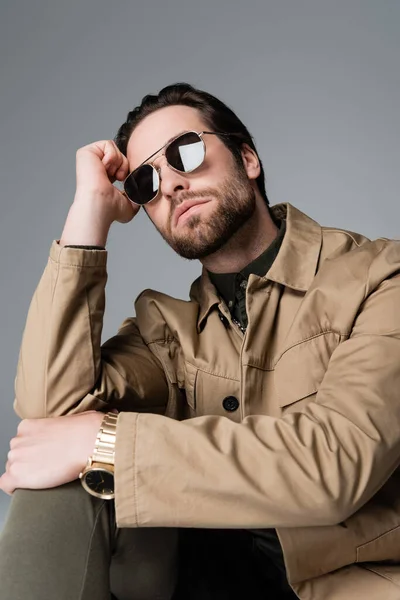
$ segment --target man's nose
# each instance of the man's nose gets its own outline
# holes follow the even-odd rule
[[[157,168],[160,179],[160,190],[161,194],[168,198],[172,198],[178,191],[189,189],[190,185],[188,177],[170,167],[164,155],[153,165]]]

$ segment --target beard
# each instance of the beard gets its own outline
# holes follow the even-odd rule
[[[182,257],[191,260],[204,258],[220,250],[243,226],[253,216],[256,206],[256,198],[254,190],[250,183],[242,163],[236,165],[227,177],[217,188],[207,188],[194,192],[183,192],[178,201],[172,201],[167,225],[162,229],[157,227],[158,231],[173,250]],[[187,220],[181,232],[173,232],[172,227],[173,214],[177,206],[186,199],[212,198],[216,200],[216,207],[212,214],[205,218],[199,214],[195,214]]]

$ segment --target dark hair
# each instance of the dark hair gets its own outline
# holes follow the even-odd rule
[[[231,152],[237,162],[242,165],[241,148],[243,143],[247,143],[258,155],[252,136],[243,123],[229,107],[212,95],[204,91],[197,89],[186,83],[177,83],[163,88],[157,95],[146,95],[142,100],[141,104],[128,113],[126,122],[121,125],[114,139],[117,146],[122,153],[126,155],[128,142],[134,129],[145,117],[162,108],[174,105],[183,105],[198,109],[207,127],[212,131],[235,134],[231,136],[220,136],[221,140]],[[260,164],[260,174],[256,181],[259,190],[267,205],[269,204],[265,188],[265,175],[262,163],[258,156]]]

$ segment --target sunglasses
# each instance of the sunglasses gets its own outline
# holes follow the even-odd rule
[[[164,153],[169,167],[178,172],[183,173],[188,173],[192,172],[196,169],[204,162],[206,151],[206,147],[203,138],[204,134],[224,136],[229,136],[234,134],[205,131],[199,133],[192,131],[181,134],[167,143],[154,153],[143,163],[129,174],[123,183],[123,188],[126,195],[132,202],[138,205],[144,205],[150,202],[156,198],[158,194],[160,186],[160,170],[146,162],[165,148]]]

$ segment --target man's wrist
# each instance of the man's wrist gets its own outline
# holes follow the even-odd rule
[[[79,474],[79,478],[84,489],[93,496],[106,500],[115,499],[114,469],[115,461],[115,447],[118,413],[112,412],[107,412],[102,418],[100,428],[98,431],[92,454],[88,458],[86,465]]]
[[[99,207],[98,199],[86,198],[86,202],[80,201],[74,201],[69,210],[60,240],[60,245],[64,246],[68,245],[99,246],[105,247],[109,231],[113,221],[108,208]]]

